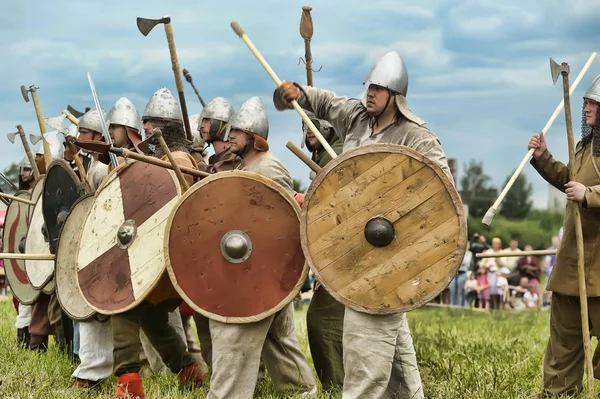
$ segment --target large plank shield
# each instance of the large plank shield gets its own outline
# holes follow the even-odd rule
[[[163,276],[169,284],[163,250],[165,223],[170,213],[181,194],[181,190],[173,171],[141,162],[129,161],[115,168],[105,179],[97,191],[92,205],[82,227],[76,256],[78,285],[85,300],[90,307],[101,314],[117,314],[132,309],[147,298]]]
[[[415,151],[404,146],[385,144],[373,144],[348,151],[332,161],[319,173],[309,188],[302,211],[301,225],[302,245],[305,256],[318,280],[337,300],[356,311],[374,314],[385,314],[409,311],[422,305],[434,298],[447,286],[457,272],[466,251],[467,229],[462,203],[454,185],[437,164]]]
[[[81,197],[74,203],[67,216],[62,227],[58,243],[58,247],[55,264],[55,277],[57,289],[56,290],[58,300],[62,308],[71,319],[83,321],[88,320],[97,313],[86,303],[78,287],[77,280],[76,255],[79,242],[78,242],[84,222],[94,201],[94,194],[89,193]]]
[[[165,238],[165,250],[169,275],[174,286],[181,296],[193,309],[209,318],[227,323],[249,323],[261,320],[273,314],[291,302],[304,284],[308,271],[300,243],[299,216],[300,209],[291,195],[283,187],[269,179],[257,174],[244,171],[228,171],[218,173],[202,180],[193,186],[181,197],[167,223]]]
[[[43,216],[43,202],[44,198],[41,194],[35,205],[34,210],[31,216],[30,224],[26,236],[25,253],[34,254],[51,254]],[[52,281],[54,274],[54,261],[48,260],[35,260],[29,259],[25,261],[25,269],[29,280],[34,288],[39,289],[45,288],[44,292],[51,293],[54,288],[54,284]],[[45,287],[49,284],[49,287]]]
[[[45,224],[50,243],[51,251],[56,252],[57,245],[61,227],[75,201],[86,192],[78,177],[67,162],[62,159],[55,159],[49,166],[45,177],[42,198],[43,196],[43,204],[42,209]]]
[[[2,239],[3,243],[2,252],[9,253],[24,253],[24,241],[27,234],[29,221],[28,217],[30,205],[15,201],[11,201],[7,208]],[[40,293],[40,291],[33,288],[27,277],[25,270],[25,265],[23,260],[7,259],[4,262],[6,277],[13,293],[19,302],[25,305],[31,305],[36,301]],[[23,189],[13,194],[18,197],[29,200],[31,194]]]

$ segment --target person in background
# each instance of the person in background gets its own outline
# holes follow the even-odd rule
[[[519,256],[507,256],[502,259],[503,266],[508,268],[510,270],[510,274],[508,277],[508,281],[514,285],[518,285],[520,276],[519,272],[517,269],[518,262],[519,260]],[[514,238],[511,240],[508,248],[504,249],[504,252],[513,255],[523,252],[519,248],[519,243],[518,239]]]
[[[506,305],[508,293],[509,286],[507,278],[510,274],[510,270],[506,267],[504,267],[499,271],[499,275],[497,281],[497,291],[500,296],[499,309],[504,310]]]
[[[548,255],[544,257],[543,264],[543,270],[544,272],[547,276],[549,278],[555,263],[556,258],[556,254],[552,255]],[[557,251],[559,247],[560,243],[559,237],[557,236],[553,236],[552,239],[552,245],[549,247],[545,249],[549,250],[553,250]]]
[[[479,270],[479,274],[477,277],[478,284],[477,291],[478,291],[479,307],[481,309],[486,309],[486,304],[489,308],[490,294],[490,285],[488,277],[488,269],[484,266],[480,266]]]
[[[450,304],[456,306],[465,306],[465,293],[464,289],[465,283],[467,279],[467,272],[470,271],[473,264],[473,255],[469,247],[469,243],[467,243],[467,250],[463,259],[460,267],[456,276],[451,282],[449,286],[450,292]]]
[[[541,267],[538,258],[534,256],[524,256],[519,259],[519,262],[517,267],[520,273],[521,278],[526,276],[529,280],[529,284],[531,287],[531,292],[537,294],[539,297],[539,285],[540,273]],[[530,245],[526,245],[524,249],[526,251],[530,251],[534,248]]]
[[[473,271],[467,272],[468,276],[464,286],[464,290],[466,299],[466,304],[467,302],[469,308],[474,308],[475,302],[477,298],[478,292],[478,281]]]

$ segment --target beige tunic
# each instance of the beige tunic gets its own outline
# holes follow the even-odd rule
[[[450,179],[454,181],[438,137],[426,127],[424,121],[417,117],[409,111],[403,96],[396,96],[396,103],[398,108],[404,116],[400,118],[394,123],[386,127],[376,134],[372,134],[372,117],[368,115],[364,100],[336,96],[333,92],[309,86],[302,86],[304,94],[301,90],[298,102],[302,108],[314,113],[317,118],[327,120],[344,139],[343,151],[370,144],[384,143],[404,145],[420,153],[438,164]],[[275,106],[279,111],[290,108],[281,98],[277,89],[273,97]]]
[[[243,170],[259,174],[273,180],[291,193],[293,193],[293,181],[290,173],[284,165],[274,156],[270,152],[266,152],[254,162],[249,165],[244,165]]]

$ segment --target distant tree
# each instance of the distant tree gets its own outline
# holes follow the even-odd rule
[[[304,193],[306,189],[301,180],[299,179],[294,178],[293,181],[293,190],[299,193]]]
[[[520,174],[506,195],[504,199],[499,213],[508,219],[519,220],[523,220],[527,218],[531,210],[533,202],[532,202],[531,197],[533,190],[531,183],[528,183],[525,174]],[[506,178],[505,185],[507,184],[512,175],[512,173]]]
[[[463,166],[464,173],[460,180],[461,190],[461,196],[463,203],[468,205],[470,215],[476,217],[483,217],[497,197],[497,189],[489,184],[491,178],[483,172],[483,162],[474,160],[470,160],[468,165]]]
[[[12,162],[8,167],[3,170],[3,174],[16,186],[18,186],[19,176],[19,164]]]

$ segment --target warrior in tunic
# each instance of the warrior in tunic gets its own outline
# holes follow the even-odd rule
[[[600,251],[600,247],[597,242],[600,225],[600,170],[598,166],[600,162],[600,76],[597,76],[583,96],[582,137],[575,149],[574,163],[576,171],[575,181],[570,180],[568,167],[553,157],[547,146],[544,135],[533,135],[527,149],[535,149],[531,164],[546,181],[566,194],[567,200],[575,201],[582,205],[580,209],[584,246],[585,281],[587,289],[590,329],[597,333],[600,328],[600,259],[597,255]],[[567,207],[563,222],[564,234],[556,256],[555,264],[546,289],[552,292],[550,330],[550,334],[544,359],[543,374],[543,389],[546,396],[571,396],[581,392],[584,372],[584,352],[578,283],[577,258],[577,246],[575,228],[575,220],[573,208]],[[594,377],[600,380],[600,348],[598,346],[593,357]]]
[[[274,92],[273,99],[276,108],[281,111],[293,108],[291,101],[296,100],[302,108],[315,114],[317,118],[327,120],[342,138],[344,151],[369,144],[378,143],[400,144],[415,150],[439,165],[453,183],[453,178],[439,140],[425,125],[425,121],[416,116],[407,106],[408,73],[398,52],[388,52],[374,65],[364,82],[364,89],[360,99],[341,97],[330,91],[286,81]],[[413,343],[405,313],[380,315],[361,313],[346,306],[343,329],[343,349],[344,377],[343,398],[373,398],[396,397],[417,399],[424,396]]]
[[[303,397],[314,397],[316,393],[316,384],[306,358],[300,349],[295,332],[293,304],[290,303],[277,313],[259,321],[246,324],[224,323],[211,319],[209,323],[213,351],[212,358],[212,373],[208,399],[224,398],[249,399],[253,397],[256,384],[261,356],[277,390],[299,390],[303,392]],[[231,119],[225,137],[229,141],[231,151],[243,159],[244,166],[242,170],[256,173],[269,178],[279,184],[291,193],[293,192],[291,175],[284,165],[268,151],[268,122],[265,108],[259,97],[252,97],[244,103]]]

